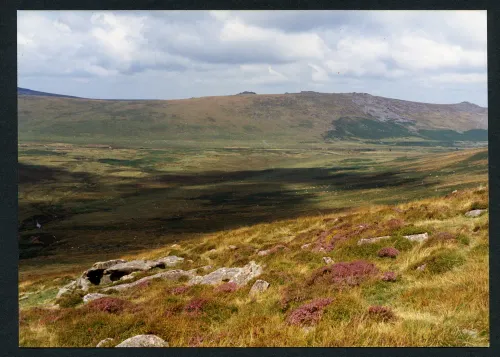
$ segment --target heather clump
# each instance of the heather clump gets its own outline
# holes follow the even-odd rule
[[[208,299],[200,298],[192,298],[184,308],[184,311],[190,315],[195,316],[200,314],[203,312],[203,308],[206,306],[209,301]]]
[[[384,257],[395,258],[401,253],[396,248],[392,247],[385,247],[380,250],[379,250],[377,254],[380,257]]]
[[[132,303],[128,301],[122,299],[111,297],[105,297],[103,298],[97,299],[89,302],[86,307],[89,311],[96,312],[104,312],[111,313],[115,314],[120,313],[132,307]]]
[[[378,271],[377,267],[372,263],[362,260],[358,260],[351,262],[339,262],[316,270],[308,281],[308,285],[312,285],[321,282],[328,284],[341,285],[348,285],[352,286],[359,285],[362,281],[371,276],[375,275]]]
[[[381,280],[387,282],[394,282],[396,281],[398,277],[397,273],[396,273],[392,271],[387,271],[389,272],[385,272],[382,277]]]
[[[191,289],[189,288],[191,287],[182,285],[183,286],[172,287],[174,288],[168,289],[168,291],[169,293],[175,295],[181,295]]]
[[[232,282],[229,282],[221,284],[215,288],[215,292],[222,293],[230,293],[235,291],[238,289],[238,285],[236,283]]]
[[[395,230],[404,227],[405,223],[403,220],[399,219],[389,219],[385,224],[386,227],[391,230]]]
[[[394,313],[391,308],[383,306],[373,306],[369,307],[368,312],[369,317],[377,321],[387,322],[395,319],[396,317]]]
[[[291,304],[301,302],[307,300],[309,296],[306,289],[304,287],[298,286],[294,284],[294,285],[285,288],[282,294],[280,301],[280,307],[282,311],[286,311],[289,307],[290,309]]]
[[[287,318],[287,323],[291,325],[306,326],[314,325],[319,322],[323,313],[324,308],[330,304],[334,300],[331,298],[319,298],[321,299],[316,299],[306,304],[301,306],[290,313]]]

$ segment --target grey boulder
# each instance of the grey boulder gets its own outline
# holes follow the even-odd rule
[[[125,340],[116,346],[114,347],[167,347],[169,346],[167,342],[155,335],[138,335]]]
[[[465,216],[468,217],[472,217],[472,218],[480,216],[487,211],[484,209],[475,209],[477,210],[472,210],[466,213]]]

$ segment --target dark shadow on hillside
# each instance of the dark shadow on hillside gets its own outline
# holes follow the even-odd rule
[[[63,176],[68,176],[75,180],[82,181],[86,181],[90,182],[96,180],[93,180],[93,175],[85,172],[80,172],[76,173],[70,172],[66,170],[58,168],[39,165],[33,165],[18,163],[18,184],[36,184],[40,183],[44,181],[55,181],[59,180]]]
[[[402,191],[423,185],[424,173],[415,174],[392,171],[380,172],[355,172],[354,167],[334,168],[294,168],[225,172],[203,172],[195,175],[159,174],[153,178],[141,180],[138,184],[113,184],[112,189],[120,195],[112,200],[101,201],[97,200],[85,204],[92,208],[93,212],[114,210],[123,208],[124,215],[117,220],[116,214],[107,224],[87,223],[58,230],[57,222],[46,227],[61,242],[57,247],[58,252],[62,252],[75,242],[85,239],[84,249],[96,249],[107,242],[92,242],[96,231],[114,231],[121,242],[116,249],[123,253],[148,246],[156,247],[162,236],[189,233],[209,233],[278,220],[295,218],[306,215],[335,212],[344,209],[340,208],[319,211],[314,206],[314,200],[325,187],[337,191],[350,191],[362,189],[398,187]],[[147,206],[147,217],[140,220],[136,219],[134,208],[127,210],[127,205],[137,203],[138,199],[151,204]],[[36,172],[48,173],[43,178],[49,177],[54,180],[61,176],[81,180],[82,176],[74,177],[63,170],[44,170],[37,167]],[[163,202],[169,202],[178,205],[178,209],[167,211],[155,208]],[[147,232],[147,241],[133,241],[134,231]],[[310,188],[295,191],[290,188],[289,184],[300,184]],[[49,245],[46,249],[36,250],[33,254],[43,254],[55,249]],[[168,183],[171,187],[149,187],[154,183]],[[97,177],[88,174],[84,180],[97,181]]]

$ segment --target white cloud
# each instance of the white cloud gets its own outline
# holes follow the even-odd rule
[[[62,94],[67,80],[90,88],[105,80],[141,82],[147,80],[166,98],[180,95],[180,82],[185,93],[212,94],[214,90],[239,92],[242,85],[251,85],[265,92],[282,90],[290,92],[310,88],[334,91],[341,90],[388,93],[407,91],[427,93],[434,90],[436,100],[447,98],[447,94],[432,88],[432,84],[452,84],[463,87],[474,98],[481,95],[486,104],[486,91],[478,91],[479,86],[486,89],[486,11],[218,11],[122,11],[118,12],[64,11],[57,12],[31,11],[18,11],[18,57],[20,81],[41,84],[34,89],[42,90],[49,77],[59,78]],[[131,97],[136,96],[134,85],[128,87]],[[160,81],[179,84],[165,87]]]

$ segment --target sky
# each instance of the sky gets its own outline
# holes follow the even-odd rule
[[[486,11],[246,11],[18,11],[18,86],[35,90],[90,98],[113,99],[176,99],[207,96],[232,95],[246,90],[262,94],[308,91],[331,93],[359,92],[392,98],[431,103],[457,103],[466,101],[487,107],[487,30]]]

